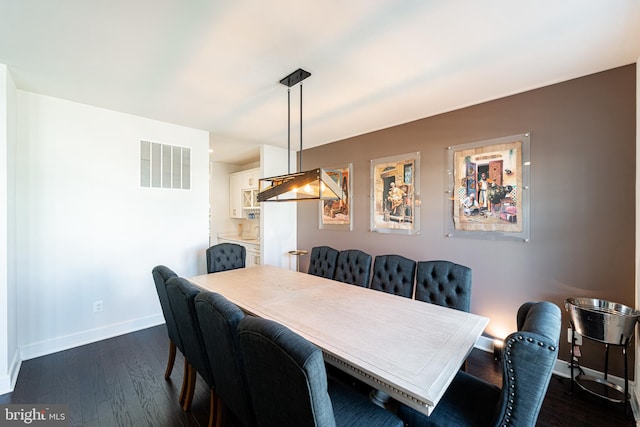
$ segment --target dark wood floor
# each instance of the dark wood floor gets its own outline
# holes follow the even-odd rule
[[[163,376],[168,350],[168,343],[163,325],[23,362],[14,392],[0,395],[0,404],[13,403],[27,403],[68,404],[70,408],[70,426],[171,426],[206,426],[208,418],[208,392],[199,379],[192,409],[188,414],[182,411],[178,404],[184,360],[179,355],[170,381],[165,381]],[[553,377],[538,420],[538,426],[599,426],[635,426],[631,410],[580,391],[570,396],[568,380]],[[492,355],[475,349],[467,361],[467,371],[494,383],[501,384],[500,368],[493,360]]]

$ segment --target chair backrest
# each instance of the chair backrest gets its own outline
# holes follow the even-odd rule
[[[371,270],[372,256],[362,251],[354,249],[340,251],[337,258],[334,280],[365,287],[369,285]]]
[[[409,298],[413,297],[415,270],[416,272],[416,262],[410,259],[397,255],[383,255],[375,257],[373,272],[370,288],[373,289]]]
[[[166,285],[167,280],[178,276],[175,272],[163,265],[159,265],[153,268],[152,273],[156,289],[165,321],[169,339],[173,342],[180,351],[183,352],[182,342],[177,327],[175,317],[171,308],[167,292]]]
[[[442,306],[468,312],[470,311],[471,297],[472,273],[471,268],[448,261],[437,260],[417,262],[416,279],[415,299],[418,300]]]
[[[204,345],[195,310],[194,299],[200,293],[199,289],[184,278],[176,277],[167,280],[167,291],[171,307],[175,316],[177,328],[182,340],[185,356],[188,361],[204,379],[211,388],[214,385],[212,376],[206,359]]]
[[[239,322],[245,317],[243,312],[235,305],[219,294],[210,292],[201,292],[195,299],[195,307],[207,357],[213,378],[215,378],[216,393],[240,424],[244,427],[249,427],[254,425],[252,409],[244,364],[243,352],[240,350],[237,329]]]
[[[208,273],[213,273],[245,267],[246,257],[246,248],[243,246],[238,244],[224,242],[226,243],[220,243],[210,247],[206,250],[207,269]]]
[[[499,426],[507,424],[532,427],[536,425],[536,421],[548,386],[557,357],[561,326],[561,312],[557,305],[549,302],[530,302],[522,305],[518,311],[517,322],[518,331],[511,334],[506,338],[502,359],[503,373],[503,379],[501,395],[492,425]]]
[[[247,316],[240,323],[238,330],[241,347],[245,357],[245,362],[257,426],[336,426],[331,400],[327,390],[327,377],[321,350],[284,326],[269,320]]]
[[[338,250],[327,246],[318,246],[311,249],[310,262],[308,270],[308,274],[310,274],[326,278],[333,279],[335,271],[338,254]]]

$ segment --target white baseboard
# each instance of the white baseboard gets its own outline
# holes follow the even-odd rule
[[[0,376],[0,395],[7,393],[12,392],[15,386],[21,364],[21,361],[19,355],[19,350],[16,350],[10,363],[8,367],[8,372],[6,375]]]
[[[486,352],[493,353],[493,339],[485,336],[480,336],[476,342],[474,346],[474,348],[476,348],[482,350]]]
[[[20,357],[23,361],[84,345],[110,338],[144,329],[164,323],[164,318],[162,314],[158,314],[109,325],[103,327],[45,340],[20,347]]]

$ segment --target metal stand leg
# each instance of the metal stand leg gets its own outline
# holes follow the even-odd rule
[[[572,337],[571,342],[570,375],[570,379],[571,387],[570,392],[573,396],[574,392],[574,360],[575,356],[574,351],[575,333],[575,329],[574,329],[573,325],[571,325]]]
[[[626,404],[628,401],[628,395],[629,397],[628,390],[628,360],[627,345],[623,346],[624,364],[624,400],[625,407],[626,409]]]
[[[604,379],[607,380],[608,376],[608,370],[609,350],[609,345],[607,342],[605,345],[605,355],[604,374]]]

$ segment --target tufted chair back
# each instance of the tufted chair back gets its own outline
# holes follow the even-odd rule
[[[367,287],[370,280],[372,256],[359,250],[353,249],[341,251],[338,256],[334,278],[335,280],[363,287]]]
[[[185,377],[189,378],[185,399],[183,403],[183,410],[188,411],[192,402],[196,378],[196,372],[200,374],[210,388],[214,386],[213,377],[208,365],[202,336],[197,318],[194,301],[196,296],[200,293],[200,289],[184,278],[176,277],[167,280],[167,291],[171,307],[176,319],[177,328],[181,338],[184,349],[184,356],[188,362]]]
[[[561,325],[561,312],[557,305],[549,302],[527,302],[520,307],[517,314],[517,331],[509,335],[504,341],[505,346],[502,357],[503,376],[502,389],[462,371],[458,373],[431,415],[427,417],[404,405],[399,405],[398,414],[408,427],[449,426],[507,426],[534,427],[543,402],[557,357]]]
[[[390,411],[377,406],[364,394],[327,376],[322,351],[309,341],[282,325],[270,320],[247,316],[239,322],[238,330],[240,346],[243,352],[250,391],[257,427],[288,426],[305,426],[326,427],[347,426],[352,427],[372,426],[403,427],[402,421]]]
[[[416,262],[410,259],[397,255],[382,255],[375,258],[370,288],[373,289],[409,298],[413,297],[415,270],[416,272]]]
[[[471,295],[472,273],[471,268],[448,261],[424,261],[417,263],[416,280],[415,299],[418,300],[442,306],[468,312],[470,311]]]
[[[170,305],[166,287],[166,282],[173,277],[177,277],[176,273],[167,267],[162,265],[158,265],[152,269],[152,274],[162,310],[164,316],[168,334],[170,340],[183,352],[182,342],[177,327],[175,317]]]
[[[166,287],[166,282],[172,278],[177,277],[176,273],[164,265],[158,265],[152,269],[152,274],[164,317],[169,339],[169,356],[164,375],[165,379],[169,379],[175,363],[176,349],[178,349],[184,354],[182,342],[178,331],[175,317],[171,308]]]
[[[244,354],[249,386],[257,423],[266,426],[312,426],[335,425],[331,401],[327,389],[327,378],[321,350],[280,324],[272,321],[248,316],[240,321],[238,328],[240,346]]]
[[[308,270],[308,274],[310,274],[330,279],[333,279],[335,271],[338,254],[337,250],[327,246],[318,246],[311,249],[310,262]]]
[[[213,273],[245,267],[246,249],[244,246],[237,244],[225,242],[212,246],[206,250],[207,269],[208,273]]]
[[[216,293],[204,291],[195,297],[195,308],[210,370],[215,380],[216,394],[233,415],[234,419],[234,424],[243,427],[251,427],[255,424],[250,400],[250,396],[245,369],[243,355],[240,349],[237,330],[238,324],[246,315],[234,304],[221,295]]]

